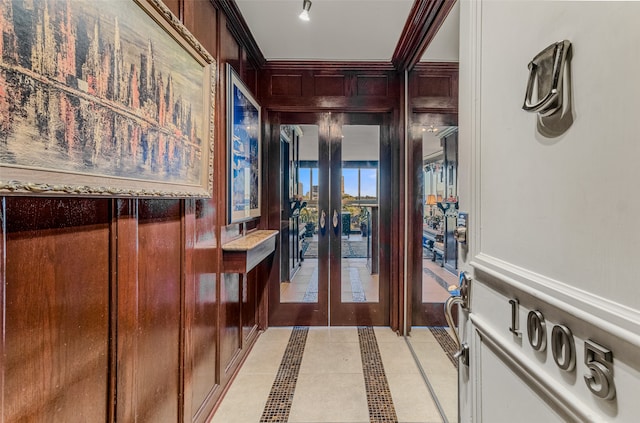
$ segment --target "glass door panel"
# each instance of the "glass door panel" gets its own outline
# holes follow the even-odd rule
[[[378,206],[378,189],[377,182],[380,141],[380,131],[377,125],[366,126],[344,125],[341,142],[342,156],[341,197],[342,201],[341,264],[341,303],[362,303],[379,301],[379,289],[378,270],[372,266],[371,254],[378,251],[377,245],[371,245],[378,242],[377,232],[378,226],[372,227],[371,215],[372,209]]]
[[[388,287],[388,274],[381,280],[379,263],[381,231],[379,215],[379,205],[384,202],[380,195],[381,149],[389,144],[388,127],[384,123],[384,115],[354,114],[334,114],[331,119],[330,134],[331,191],[330,196],[332,217],[335,216],[337,225],[331,233],[330,244],[330,325],[385,325],[389,322]],[[386,234],[390,228],[388,224],[381,229]]]
[[[289,190],[283,189],[285,202],[288,206],[284,210],[288,213],[289,227],[293,227],[293,221],[297,226],[297,233],[288,235],[297,237],[299,248],[297,254],[299,266],[290,278],[283,278],[280,288],[280,303],[318,303],[318,280],[319,274],[318,251],[318,233],[319,215],[318,211],[319,189],[319,170],[318,166],[319,150],[319,136],[318,125],[283,125],[281,132],[298,134],[297,153],[295,159],[292,154],[292,166],[282,166],[286,168],[293,168],[296,174],[291,180],[296,181],[296,185]],[[280,231],[284,231],[285,223],[284,218]],[[282,255],[286,248],[281,248]],[[281,267],[281,273],[286,271]]]

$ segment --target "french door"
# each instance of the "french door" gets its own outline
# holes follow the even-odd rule
[[[286,234],[287,241],[293,237],[299,240],[299,251],[286,251],[295,266],[283,265],[287,260],[281,256],[279,285],[270,288],[270,325],[387,325],[389,321],[389,274],[388,251],[390,227],[380,222],[388,222],[389,212],[390,178],[383,176],[389,172],[391,154],[387,116],[378,114],[316,113],[281,113],[274,116],[281,145],[289,143],[288,147],[280,150],[291,152],[281,156],[281,195],[282,203],[281,232]]]

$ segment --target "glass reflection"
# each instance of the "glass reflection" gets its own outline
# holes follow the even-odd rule
[[[442,412],[448,421],[458,421],[457,393],[458,389],[458,361],[452,357],[456,350],[451,331],[444,316],[444,303],[450,296],[448,289],[451,285],[458,285],[457,268],[457,245],[452,235],[455,228],[457,215],[457,132],[455,128],[447,127],[440,127],[435,131],[421,131],[423,146],[422,175],[424,190],[422,194],[423,207],[421,277],[414,279],[412,305],[412,327],[408,339],[417,361],[432,387]]]

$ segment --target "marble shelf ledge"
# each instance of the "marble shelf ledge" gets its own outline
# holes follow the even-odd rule
[[[233,240],[222,245],[223,255],[223,273],[247,273],[272,253],[275,249],[276,235],[280,232],[276,230],[257,230],[239,238]]]

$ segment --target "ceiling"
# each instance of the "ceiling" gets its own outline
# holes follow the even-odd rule
[[[266,61],[280,60],[307,61],[377,61],[390,62],[415,0],[312,0],[312,6],[309,13],[310,21],[306,22],[299,19],[298,15],[302,10],[303,0],[235,0],[238,7]],[[459,8],[456,4],[424,54],[422,61],[458,61],[458,49]]]

